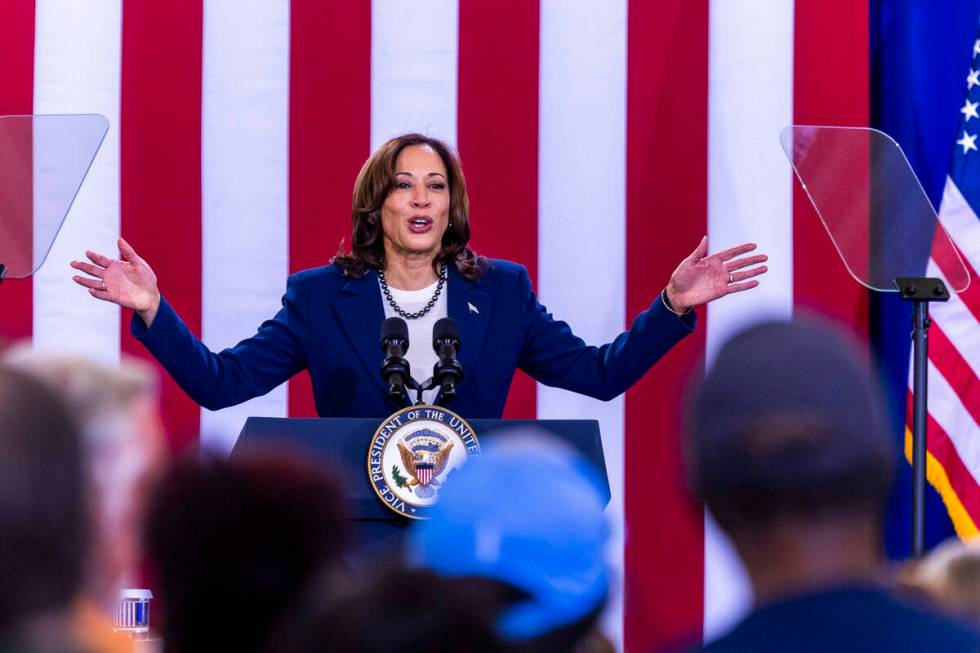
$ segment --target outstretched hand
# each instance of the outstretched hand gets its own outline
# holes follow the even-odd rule
[[[759,285],[759,281],[751,279],[768,271],[767,266],[761,264],[768,260],[767,256],[762,254],[744,257],[741,256],[756,249],[756,243],[747,243],[707,256],[708,243],[706,235],[692,254],[683,260],[673,273],[666,289],[668,300],[676,312],[682,313],[695,306],[703,304],[732,293],[748,290]]]
[[[72,261],[70,266],[90,276],[75,275],[72,280],[86,288],[93,297],[137,311],[147,326],[151,324],[159,307],[160,299],[156,275],[150,267],[123,238],[118,238],[119,260],[111,259],[101,254],[91,251],[85,251],[86,256],[92,262]]]

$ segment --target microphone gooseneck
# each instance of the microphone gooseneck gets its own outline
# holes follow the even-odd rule
[[[434,383],[440,387],[438,403],[445,406],[455,398],[456,386],[463,378],[463,371],[462,366],[457,359],[457,355],[461,347],[458,324],[452,319],[447,317],[437,321],[433,328],[433,348],[439,359],[434,367],[433,376]]]
[[[411,375],[409,361],[404,357],[409,347],[408,324],[400,317],[387,318],[382,324],[381,331],[381,348],[385,355],[381,370],[381,375],[387,386],[387,391],[389,398],[401,405],[410,402],[405,385],[411,383]]]

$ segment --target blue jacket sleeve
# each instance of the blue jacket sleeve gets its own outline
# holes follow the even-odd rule
[[[526,269],[520,266],[519,286],[522,297],[522,315],[524,340],[518,366],[542,384],[562,388],[607,401],[623,393],[646,373],[652,365],[680,340],[694,330],[696,319],[694,310],[680,317],[667,309],[658,296],[650,307],[636,318],[630,328],[612,341],[599,347],[588,345],[574,334],[567,323],[557,320],[536,300]]]
[[[157,315],[148,329],[138,315],[134,315],[131,324],[131,332],[160,362],[177,383],[195,402],[208,409],[215,410],[240,403],[268,392],[307,366],[305,352],[302,345],[305,322],[298,301],[296,285],[291,277],[282,301],[283,307],[275,316],[261,325],[255,335],[219,353],[214,353],[192,333],[166,300],[162,299]]]

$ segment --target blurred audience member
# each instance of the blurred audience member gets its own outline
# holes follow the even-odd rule
[[[980,540],[962,541],[954,538],[942,544],[920,560],[909,562],[900,575],[900,584],[932,602],[939,607],[980,628]]]
[[[951,620],[896,598],[874,582],[882,563],[881,529],[884,503],[892,480],[893,458],[882,402],[858,347],[840,334],[812,324],[770,323],[754,327],[730,340],[722,349],[694,398],[690,416],[689,471],[693,488],[732,540],[750,575],[757,602],[755,610],[729,633],[703,648],[710,652],[943,651],[980,651],[980,636]]]
[[[0,650],[38,653],[80,651],[72,630],[72,604],[82,586],[83,566],[87,548],[87,520],[80,436],[70,410],[50,388],[25,374],[0,366]]]
[[[187,458],[178,459],[151,494],[144,534],[148,553],[159,577],[156,606],[161,617],[165,652],[170,653],[229,651],[244,653],[266,649],[272,628],[299,599],[318,570],[340,563],[344,551],[342,494],[336,482],[324,472],[285,454],[253,455],[228,460]]]
[[[497,653],[504,650],[492,626],[492,616],[507,602],[513,600],[513,589],[484,579],[446,579],[429,570],[386,568],[347,583],[339,583],[328,577],[304,603],[312,607],[293,614],[266,653],[480,653]]]
[[[608,592],[610,579],[604,557],[609,532],[604,518],[600,479],[591,465],[560,443],[550,439],[513,437],[497,441],[448,480],[429,521],[417,523],[408,535],[408,562],[431,569],[446,579],[483,579],[491,604],[497,603],[489,621],[507,651],[577,651],[602,639],[593,635]]]
[[[94,608],[110,616],[118,604],[120,589],[139,586],[138,569],[142,559],[139,543],[139,527],[145,502],[145,485],[162,464],[166,451],[164,434],[158,407],[158,385],[155,371],[147,363],[127,357],[117,366],[106,366],[77,356],[36,353],[29,348],[17,347],[4,356],[7,363],[45,382],[67,400],[81,428],[84,461],[91,484],[92,545],[86,567],[83,613]]]

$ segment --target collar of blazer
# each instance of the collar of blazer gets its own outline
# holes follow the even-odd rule
[[[376,271],[370,269],[362,279],[349,279],[333,301],[336,313],[354,349],[365,365],[370,378],[374,379],[379,389],[384,392],[385,388],[380,375],[383,353],[380,346],[380,326],[384,319],[383,301]],[[457,391],[464,392],[471,376],[477,371],[472,367],[478,359],[484,343],[488,323],[492,315],[493,295],[491,288],[483,279],[468,281],[461,277],[454,266],[450,266],[447,287],[448,314],[459,326],[461,343],[459,359],[464,371],[464,378]],[[413,370],[413,376],[420,382],[431,376],[431,370]],[[410,347],[431,347],[431,342],[410,342]]]

